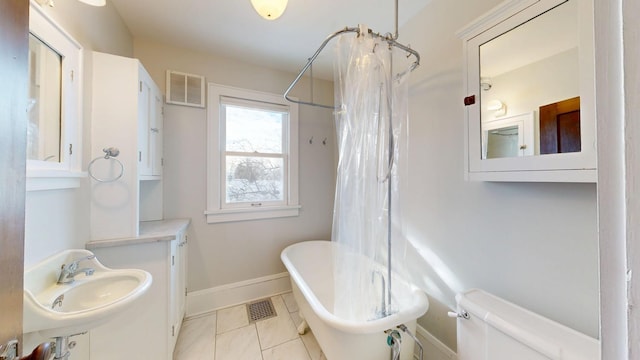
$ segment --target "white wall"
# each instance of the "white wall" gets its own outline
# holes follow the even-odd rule
[[[75,189],[27,192],[26,197],[25,232],[25,268],[59,251],[72,248],[83,248],[89,239],[89,213],[88,180],[83,180],[80,188]],[[56,7],[44,7],[46,12],[82,45],[85,51],[98,50],[128,56],[132,55],[133,43],[131,35],[113,6],[108,1],[105,7],[98,8],[86,5],[76,1],[55,1]],[[86,90],[91,87],[85,82],[83,132],[83,169],[86,169],[88,149],[90,148],[90,121],[88,115],[90,111],[87,106],[92,101]],[[78,345],[73,351],[73,358],[88,358],[88,335],[74,338]],[[47,340],[34,333],[26,335],[24,339],[24,350],[32,349],[41,342]],[[89,77],[86,71],[90,67],[85,60],[85,81]]]
[[[478,287],[594,337],[598,337],[599,307],[598,250],[596,219],[596,184],[495,183],[467,182],[463,181],[463,100],[462,42],[454,33],[501,1],[432,0],[426,8],[401,29],[399,41],[411,44],[422,56],[422,65],[413,73],[410,91],[410,200],[407,213],[409,235],[416,249],[412,263],[416,280],[437,302],[419,323],[450,347],[455,348],[455,320],[446,318],[444,306],[453,307],[455,292]]]
[[[507,112],[505,116],[512,116],[534,111],[538,112],[540,106],[571,98],[579,95],[579,85],[578,48],[572,49],[499,75],[492,78],[492,86],[490,90],[482,92],[481,101],[484,106],[493,100],[501,100],[507,107]],[[486,121],[496,118],[491,112],[483,108],[481,118]]]
[[[302,207],[299,217],[218,224],[207,224],[204,215],[206,204],[206,110],[165,104],[164,136],[164,218],[192,218],[192,226],[188,254],[188,291],[196,291],[275,274],[286,271],[279,258],[280,251],[288,245],[303,240],[330,238],[334,187],[334,135],[332,112],[325,109],[300,107],[299,122],[300,203]],[[208,82],[280,94],[281,95],[296,75],[237,61],[144,41],[134,40],[134,52],[159,86],[165,89],[165,73],[168,69],[205,76]],[[314,90],[316,101],[332,102],[332,83],[316,80]],[[304,82],[295,95],[306,99],[307,89]],[[322,145],[323,138],[327,138],[326,146]],[[313,136],[313,145],[307,142]]]
[[[84,244],[89,240],[89,210],[87,181],[83,181],[80,189],[27,192],[26,198],[25,266],[29,266],[58,251],[70,248],[84,248]],[[108,2],[106,7],[92,7],[77,1],[57,1],[55,7],[44,6],[45,12],[51,17],[83,46],[85,53],[95,50],[107,51],[131,57],[133,46],[132,37],[113,6]],[[92,100],[87,91],[91,87],[87,84],[89,64],[85,60],[84,67],[85,72],[83,122],[83,170],[90,159],[87,155],[90,147],[90,123],[88,106]]]

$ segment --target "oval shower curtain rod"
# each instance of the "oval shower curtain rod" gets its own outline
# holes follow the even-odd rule
[[[309,102],[301,101],[290,98],[289,94],[302,77],[311,66],[315,60],[329,42],[334,38],[342,34],[353,32],[357,33],[358,36],[363,35],[361,26],[357,27],[346,27],[329,35],[323,42],[312,56],[308,60],[308,61],[297,76],[284,93],[284,98],[288,101],[299,104],[319,107],[331,109],[335,109],[334,106],[319,104],[313,102],[313,93]],[[398,0],[395,0],[395,34],[390,34],[382,35],[379,33],[374,32],[370,29],[367,30],[368,34],[372,35],[373,37],[382,39],[392,46],[396,47],[409,53],[409,56],[413,55],[416,59],[410,67],[408,71],[413,71],[420,63],[420,56],[418,52],[396,41],[399,37],[398,30]],[[311,89],[313,89],[313,78],[311,78]]]

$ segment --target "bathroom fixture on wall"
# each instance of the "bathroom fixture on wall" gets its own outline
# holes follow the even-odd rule
[[[502,101],[498,100],[493,100],[487,103],[487,110],[493,112],[494,116],[498,117],[506,115],[507,110],[506,105]]]
[[[574,182],[595,182],[597,177],[595,109],[593,3],[589,0],[510,0],[502,3],[458,32],[458,36],[463,40],[465,81],[465,161],[465,176],[467,180],[479,181]],[[526,145],[525,153],[516,149],[499,156],[491,156],[486,134],[495,134],[496,113],[488,109],[489,103],[496,100],[507,103],[511,114],[534,114],[532,134],[532,141],[520,142],[519,146]],[[575,146],[563,147],[566,151],[542,152],[539,110],[542,106],[580,97],[579,109],[562,117],[562,124],[573,124],[554,131],[563,139],[570,138]],[[570,122],[565,121],[568,115],[572,118]]]
[[[483,91],[489,91],[492,87],[492,83],[490,78],[481,78],[480,82],[480,86]]]
[[[23,296],[24,308],[23,313],[25,333],[39,332],[43,337],[68,337],[85,332],[106,323],[136,302],[151,287],[152,277],[148,272],[136,269],[115,269],[107,268],[98,261],[92,252],[81,249],[73,249],[60,252],[42,261],[25,271]],[[86,273],[90,271],[91,275],[78,275],[72,282],[67,276],[67,272],[61,268],[61,264],[75,268],[80,261],[88,266],[80,272]],[[61,277],[63,282],[56,283]],[[61,271],[65,274],[59,277]]]
[[[116,181],[122,177],[124,173],[124,166],[121,161],[115,158],[119,155],[119,150],[113,147],[102,149],[105,154],[103,157],[101,156],[95,158],[89,163],[88,168],[88,174],[95,180],[99,182],[111,182]],[[92,171],[92,167],[95,162],[101,159],[111,160],[116,161],[120,168],[119,174],[110,178],[99,178],[94,175]]]
[[[274,20],[278,18],[282,15],[286,8],[288,0],[251,0],[251,3],[257,13],[264,18],[268,20]]]
[[[307,63],[287,89],[284,94],[285,99],[291,102],[306,105],[314,106],[323,108],[334,109],[334,106],[320,104],[313,102],[313,77],[310,78],[311,98],[308,102],[296,100],[289,97],[289,94],[305,73],[311,68],[313,63],[329,42],[334,38],[340,35],[353,32],[360,36],[370,35],[376,39],[381,39],[387,42],[389,46],[398,48],[407,52],[408,56],[413,55],[416,59],[408,71],[413,71],[420,63],[420,54],[416,51],[407,46],[397,42],[399,36],[398,29],[398,0],[395,0],[395,28],[393,34],[389,33],[382,35],[371,30],[362,25],[355,27],[346,27],[329,35],[322,43],[313,55],[309,58]]]

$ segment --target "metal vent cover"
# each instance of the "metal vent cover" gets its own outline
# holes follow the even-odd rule
[[[166,81],[166,103],[180,105],[205,108],[205,78],[199,75],[189,74],[171,70],[167,70]]]
[[[262,320],[277,316],[277,314],[275,310],[272,302],[270,298],[255,301],[247,304],[247,312],[249,315],[249,319],[250,323],[253,323]]]

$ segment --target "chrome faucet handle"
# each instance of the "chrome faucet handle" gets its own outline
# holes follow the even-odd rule
[[[95,258],[95,256],[96,255],[92,254],[72,261],[67,267],[70,271],[74,271],[77,270],[78,267],[80,262],[87,260],[90,260]]]
[[[63,264],[61,267],[61,271],[58,279],[57,284],[67,284],[73,282],[77,271],[78,271],[79,263],[86,260],[90,260],[95,258],[94,254],[74,260],[68,264]],[[95,270],[90,268],[81,270],[87,275],[92,275]]]

